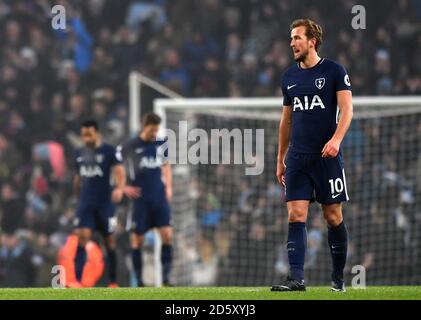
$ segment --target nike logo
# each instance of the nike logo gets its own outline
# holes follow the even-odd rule
[[[332,195],[332,199],[336,198],[337,197],[343,193],[338,193],[340,194]]]
[[[135,148],[135,153],[139,154],[143,152],[144,149],[142,148],[137,148],[136,150]]]
[[[77,157],[76,161],[78,162],[82,162],[83,160],[83,158],[81,157]]]
[[[287,90],[289,90],[297,85],[298,84],[293,84],[295,85],[289,85],[287,86]]]

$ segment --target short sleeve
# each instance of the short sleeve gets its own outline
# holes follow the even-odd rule
[[[118,145],[113,152],[112,161],[112,165],[122,164],[123,162],[123,145]]]
[[[339,65],[338,65],[335,71],[334,82],[335,87],[335,91],[346,90],[352,90],[349,76],[347,72],[343,66]]]
[[[281,87],[283,95],[283,105],[287,106],[291,106],[292,104],[292,100],[288,93],[287,86],[287,84],[285,78],[283,78]]]

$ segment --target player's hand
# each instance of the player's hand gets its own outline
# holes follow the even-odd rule
[[[277,167],[276,175],[279,183],[285,186],[285,174],[286,166],[283,160],[282,162],[278,162]]]
[[[112,193],[112,201],[115,203],[120,203],[124,195],[124,190],[121,188],[115,188]]]
[[[168,202],[171,202],[173,198],[173,192],[172,188],[170,188],[166,187],[165,192],[166,190],[166,198]]]
[[[326,143],[321,152],[322,153],[322,157],[333,158],[337,156],[339,152],[340,145],[340,141],[334,138],[332,138]]]
[[[130,199],[136,199],[140,197],[141,195],[141,189],[138,187],[130,186],[126,186],[124,189],[124,194]]]

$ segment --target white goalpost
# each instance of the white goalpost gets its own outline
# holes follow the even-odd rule
[[[287,232],[287,216],[282,189],[275,180],[278,127],[282,108],[282,98],[197,98],[185,99],[175,95],[169,99],[155,99],[153,111],[161,116],[163,122],[161,135],[165,135],[164,127],[178,134],[180,121],[188,122],[188,130],[196,128],[209,132],[213,129],[264,129],[264,170],[261,175],[247,176],[242,164],[173,164],[174,197],[172,205],[174,232],[174,259],[172,279],[175,285],[191,286],[200,285],[220,286],[235,285],[259,286],[275,284],[288,271],[288,264],[285,243]],[[349,280],[353,265],[362,265],[367,269],[367,284],[421,284],[421,97],[417,96],[405,97],[354,97],[354,121],[342,145],[350,201],[344,205],[344,212],[351,238],[346,272]],[[330,278],[330,256],[327,244],[327,232],[318,206],[311,205],[308,223],[308,247],[306,257],[306,277],[313,284],[327,284]],[[154,262],[154,275],[160,273],[160,263],[157,257]],[[189,148],[181,148],[177,145],[178,157],[182,153],[189,152]],[[188,147],[192,146],[196,141],[187,141]],[[138,107],[137,120],[140,107],[131,105],[131,110]],[[209,149],[213,142],[209,140]]]

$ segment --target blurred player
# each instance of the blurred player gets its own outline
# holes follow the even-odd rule
[[[334,61],[319,57],[318,50],[322,42],[322,28],[310,19],[301,19],[293,22],[291,26],[291,39],[290,43],[296,63],[285,72],[282,81],[282,89],[284,98],[282,118],[280,122],[277,168],[277,178],[285,187],[289,226],[287,248],[290,267],[290,274],[283,284],[272,286],[272,291],[304,291],[304,262],[307,239],[306,225],[309,203],[317,200],[322,206],[324,217],[328,225],[328,242],[333,262],[332,283],[332,291],[345,291],[343,271],[346,262],[348,237],[346,227],[343,219],[341,202],[348,200],[344,169],[340,146],[352,120],[352,97],[350,80],[345,69]]]
[[[85,246],[92,236],[92,230],[98,230],[102,234],[107,253],[107,259],[109,271],[109,287],[116,287],[116,271],[117,261],[115,249],[116,245],[115,240],[112,234],[116,227],[117,221],[114,215],[115,208],[114,203],[120,202],[124,194],[124,190],[126,181],[125,170],[121,160],[113,146],[103,143],[98,130],[98,124],[93,120],[89,120],[82,123],[81,128],[81,137],[85,146],[75,152],[75,160],[76,173],[74,176],[74,188],[79,201],[76,214],[75,223],[75,233],[78,237],[78,246],[75,259],[75,268],[77,281],[81,281],[84,266],[87,258],[86,253]],[[113,188],[110,182],[112,177],[114,184]]]
[[[132,260],[136,276],[137,286],[143,286],[142,271],[142,247],[145,233],[152,228],[158,228],[162,241],[161,259],[164,285],[170,285],[170,273],[172,261],[172,238],[173,232],[171,224],[170,208],[169,203],[172,199],[172,176],[170,164],[165,160],[166,156],[166,149],[164,145],[165,141],[157,139],[157,134],[159,130],[161,119],[156,114],[148,113],[143,117],[142,124],[142,129],[139,135],[126,143],[121,148],[124,160],[128,165],[133,187],[139,188],[141,196],[136,198],[135,194],[136,190],[130,190],[134,193],[128,192],[128,196],[134,198],[134,209],[131,224],[131,238]]]

